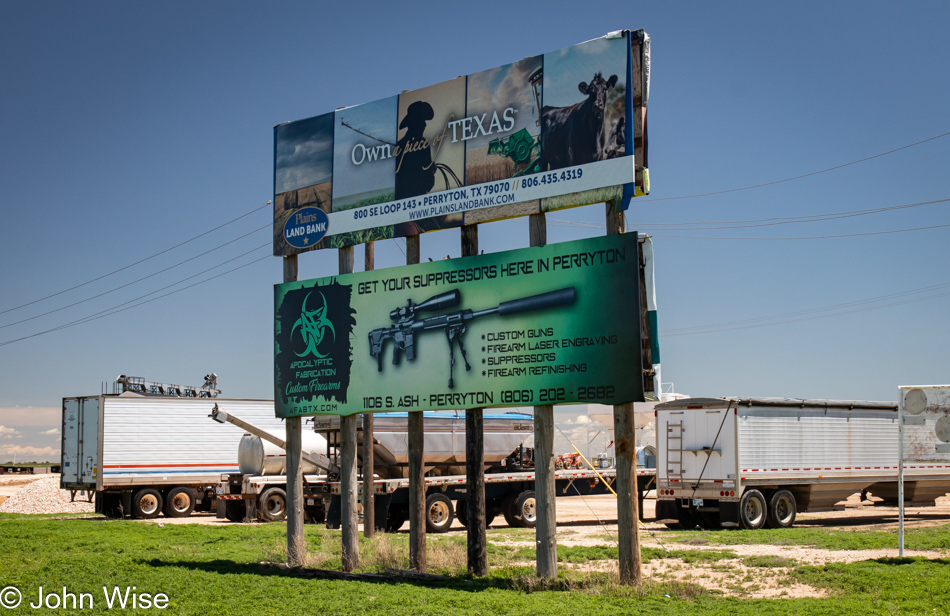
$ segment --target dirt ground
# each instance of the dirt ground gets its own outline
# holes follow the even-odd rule
[[[681,581],[699,585],[711,591],[744,598],[799,597],[823,597],[823,591],[796,583],[788,576],[789,568],[801,564],[822,564],[834,562],[849,562],[897,556],[898,509],[860,501],[856,494],[835,511],[799,514],[794,525],[801,528],[824,528],[830,532],[864,530],[887,530],[895,533],[894,548],[885,550],[827,550],[804,546],[776,546],[764,544],[726,546],[708,545],[700,532],[688,545],[674,542],[668,529],[655,521],[655,501],[651,492],[644,504],[644,520],[640,532],[640,546],[668,550],[730,550],[739,558],[689,564],[678,558],[655,559],[643,565],[644,579],[659,582]],[[617,544],[617,509],[615,496],[557,498],[558,544],[568,546],[592,546]],[[950,523],[950,497],[937,499],[936,507],[906,507],[905,512],[905,528],[919,528]],[[152,524],[198,524],[215,525],[232,524],[211,514],[196,514],[182,519],[159,518],[141,522]],[[534,545],[533,539],[515,541],[504,536],[505,522],[499,515],[490,528],[488,540],[507,545],[530,547]],[[0,477],[0,502],[24,486],[43,476]],[[617,571],[617,562],[597,561],[590,565],[559,564],[566,569]],[[950,557],[950,550],[922,551],[906,549],[904,555],[938,558]],[[748,566],[748,557],[768,557],[778,564],[771,566]],[[455,520],[449,533],[464,533],[465,529]],[[407,524],[400,532],[408,532]]]

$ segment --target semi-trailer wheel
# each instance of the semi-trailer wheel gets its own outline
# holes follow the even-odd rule
[[[512,516],[513,507],[514,500],[520,495],[517,493],[510,493],[502,501],[502,513],[507,525],[510,527],[515,527],[518,525],[516,521]]]
[[[514,521],[514,525],[526,528],[535,528],[537,520],[537,504],[535,490],[526,490],[517,495],[511,505],[511,517]]]
[[[771,496],[768,507],[767,516],[767,523],[770,528],[787,528],[792,526],[796,518],[796,513],[797,505],[793,494],[787,490],[778,490]]]
[[[191,488],[185,487],[177,487],[170,490],[165,497],[164,510],[166,517],[175,518],[187,517],[191,514],[195,507],[196,499],[196,494]]]
[[[739,520],[742,528],[753,530],[762,528],[765,524],[767,519],[767,506],[766,501],[763,495],[759,490],[753,489],[749,489],[745,491],[740,500],[739,507]]]
[[[156,490],[152,488],[144,488],[135,493],[132,500],[132,512],[134,517],[144,519],[154,519],[161,513],[163,506],[163,500],[161,494]]]
[[[272,487],[265,490],[258,498],[258,517],[267,522],[282,521],[286,518],[287,507],[286,502],[286,493],[283,489],[276,487]]]
[[[429,495],[426,499],[426,530],[430,533],[443,533],[448,531],[454,518],[453,506],[451,500],[444,493],[435,493]]]

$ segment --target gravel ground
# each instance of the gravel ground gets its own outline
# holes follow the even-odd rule
[[[70,513],[94,512],[94,504],[85,500],[70,501],[70,492],[59,488],[60,475],[47,475],[35,479],[17,491],[7,500],[0,505],[0,512],[30,514]],[[76,498],[83,498],[79,494]]]

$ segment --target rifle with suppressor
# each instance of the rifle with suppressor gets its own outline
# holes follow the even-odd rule
[[[572,304],[577,296],[574,286],[554,291],[501,303],[496,307],[478,311],[467,309],[430,317],[417,321],[416,312],[428,312],[456,307],[460,304],[461,296],[458,289],[434,296],[419,304],[414,304],[410,298],[407,304],[390,312],[390,319],[396,323],[388,328],[380,328],[369,332],[370,354],[377,359],[378,371],[382,372],[382,354],[386,340],[394,340],[393,364],[398,365],[403,351],[410,362],[416,358],[415,343],[415,334],[444,328],[450,351],[450,377],[448,383],[449,390],[454,388],[455,343],[458,343],[467,371],[471,370],[462,338],[467,329],[467,322],[475,318],[496,314],[506,316]]]

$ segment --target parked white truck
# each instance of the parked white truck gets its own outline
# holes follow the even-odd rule
[[[64,398],[62,406],[62,464],[61,487],[66,490],[95,492],[96,511],[111,517],[155,518],[162,513],[170,517],[185,517],[195,510],[209,510],[214,499],[214,487],[222,473],[238,472],[238,449],[243,433],[233,427],[217,424],[208,418],[215,405],[246,418],[269,432],[280,435],[284,433],[283,421],[275,417],[273,400],[244,400],[170,395],[166,393],[146,395],[126,391],[120,394]]]
[[[898,404],[885,402],[755,398],[689,398],[657,404],[657,520],[675,528],[761,527],[791,527],[798,512],[828,510],[855,493],[872,494],[889,503],[897,504],[898,460]],[[950,492],[950,464],[905,464],[905,502],[925,505]]]

